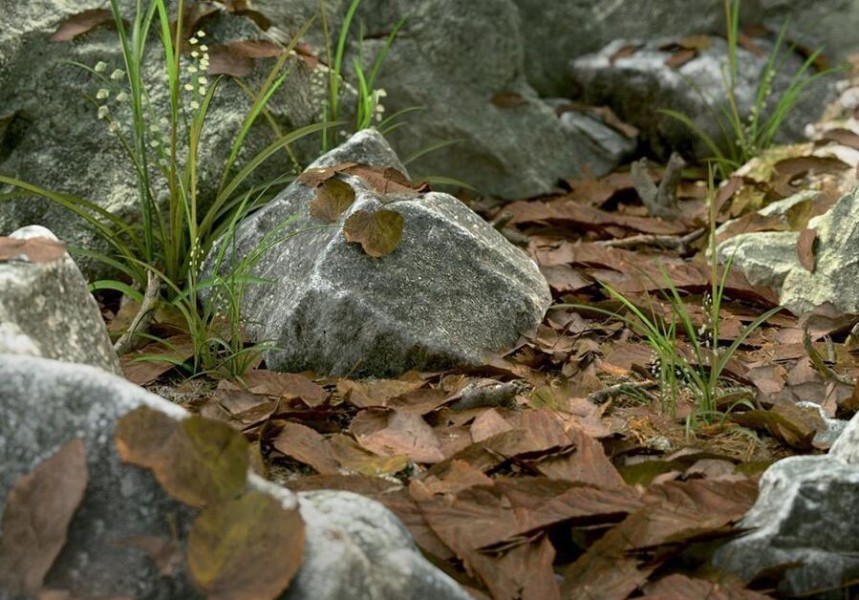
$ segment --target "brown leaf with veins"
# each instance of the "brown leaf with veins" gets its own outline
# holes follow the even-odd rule
[[[357,210],[348,217],[344,223],[343,234],[348,243],[360,243],[365,253],[375,258],[381,258],[393,252],[399,244],[402,236],[404,220],[401,214],[395,211],[382,209],[371,213],[364,210]]]
[[[236,498],[208,506],[194,522],[188,539],[188,563],[190,575],[210,600],[262,600],[278,598],[287,587],[300,566],[304,550],[305,526],[297,507],[285,508],[281,500],[261,491],[251,490]]]
[[[342,213],[350,207],[356,198],[355,190],[347,182],[333,178],[325,181],[318,187],[316,196],[308,205],[310,215],[327,223],[333,223],[337,221]]]
[[[109,9],[94,9],[83,11],[69,17],[62,22],[54,33],[49,38],[51,42],[59,42],[70,41],[81,35],[91,32],[93,29],[106,24],[114,24],[114,19],[112,13]]]
[[[115,440],[120,457],[124,461],[151,469],[159,482],[168,494],[190,506],[201,507],[214,502],[234,497],[246,487],[249,460],[248,443],[244,436],[227,425],[195,415],[180,421],[148,407],[141,406],[125,415],[118,421],[115,432]]]
[[[285,422],[280,432],[271,442],[272,446],[279,452],[295,460],[308,465],[322,475],[335,475],[339,470],[339,464],[334,458],[327,442],[323,436],[315,430],[304,425],[290,422]]]
[[[30,473],[19,478],[9,492],[1,521],[2,533],[0,540],[0,588],[17,595],[35,596],[43,586],[44,579],[66,542],[68,528],[74,514],[83,499],[88,479],[85,445],[81,439],[73,439],[40,464]]]

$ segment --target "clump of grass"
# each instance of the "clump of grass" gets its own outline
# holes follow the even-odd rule
[[[351,0],[336,39],[336,47],[332,48],[333,37],[323,0],[320,0],[320,10],[328,64],[332,65],[327,70],[327,98],[323,110],[323,120],[338,121],[342,116],[342,105],[344,86],[348,86],[355,95],[356,99],[354,123],[349,124],[352,132],[374,127],[383,132],[389,129],[393,121],[406,112],[417,109],[407,109],[386,118],[384,114],[385,110],[382,100],[387,94],[384,89],[376,89],[376,81],[382,65],[396,37],[406,20],[405,16],[399,19],[386,38],[383,46],[376,56],[369,71],[364,68],[363,55],[365,34],[361,25],[358,37],[359,47],[358,55],[353,58],[352,64],[357,82],[355,86],[350,86],[345,78],[344,63],[347,41],[358,9],[362,0]],[[336,137],[336,129],[326,129],[323,133],[323,151],[330,149],[334,144]],[[340,130],[343,136],[349,135],[346,130]]]
[[[834,70],[827,70],[809,74],[821,51],[817,50],[808,56],[800,68],[789,80],[787,88],[770,110],[775,79],[782,70],[790,50],[785,51],[785,38],[787,23],[780,29],[773,48],[764,67],[753,103],[747,115],[741,112],[737,95],[738,80],[739,21],[741,0],[724,0],[728,54],[728,60],[722,69],[722,85],[727,97],[726,102],[717,108],[711,105],[713,117],[720,130],[723,140],[722,145],[710,135],[689,116],[680,112],[666,109],[661,112],[679,121],[692,131],[705,145],[712,155],[708,160],[717,166],[720,178],[725,179],[735,170],[771,146],[783,123],[809,86]]]
[[[91,288],[116,290],[141,305],[129,331],[116,343],[120,354],[146,339],[147,328],[158,306],[171,306],[182,314],[194,345],[192,372],[219,371],[235,377],[252,362],[242,343],[240,305],[245,286],[259,282],[248,276],[260,253],[255,251],[229,274],[202,279],[202,264],[216,239],[225,234],[230,238],[238,222],[264,200],[266,186],[248,188],[249,177],[269,158],[302,137],[334,125],[329,122],[307,126],[281,136],[240,165],[237,159],[253,126],[271,97],[286,81],[285,61],[303,29],[281,54],[260,89],[251,96],[251,104],[230,147],[214,197],[204,202],[198,187],[198,159],[206,118],[221,79],[209,80],[206,71],[210,62],[204,31],[186,32],[184,0],[177,1],[175,24],[171,20],[164,0],[152,0],[144,11],[139,0],[128,30],[116,0],[110,0],[124,64],[111,70],[105,63],[79,66],[89,71],[100,85],[92,101],[98,119],[106,122],[125,152],[137,181],[137,222],[130,223],[87,199],[58,192],[2,175],[0,181],[18,189],[0,199],[14,197],[23,192],[42,196],[79,216],[111,245],[111,255],[78,248],[77,253],[103,262],[120,274],[120,278],[97,281]],[[152,83],[143,79],[143,61],[153,29],[159,35],[167,89],[167,107],[154,105],[147,90]],[[199,293],[207,288],[224,300],[226,311],[203,307]],[[120,106],[132,115],[128,124],[114,115]],[[182,58],[182,44],[185,39],[192,46],[190,61]]]
[[[696,408],[687,418],[686,427],[688,433],[702,424],[709,424],[723,418],[725,413],[720,410],[724,373],[729,361],[744,341],[769,318],[781,310],[779,306],[766,311],[749,323],[728,346],[720,346],[720,315],[728,277],[734,257],[729,258],[724,266],[720,265],[716,249],[716,212],[714,174],[711,168],[707,201],[709,224],[708,250],[710,277],[710,290],[703,296],[704,326],[697,327],[683,296],[666,271],[662,269],[661,293],[669,308],[668,316],[659,315],[652,307],[649,312],[607,284],[601,284],[607,295],[622,305],[626,312],[620,313],[584,305],[564,304],[555,306],[587,310],[619,319],[644,338],[654,353],[662,410],[674,415],[681,389],[686,388],[691,392]],[[747,404],[748,400],[739,400],[740,404]]]

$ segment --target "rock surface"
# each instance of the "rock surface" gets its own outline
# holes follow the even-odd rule
[[[781,304],[797,315],[828,304],[843,313],[859,312],[859,267],[855,258],[859,251],[859,190],[855,189],[843,197],[827,212],[810,220],[808,226],[817,231],[814,264],[814,271],[810,272],[800,264],[796,248],[799,234],[795,232],[769,232],[738,235],[722,243],[718,252],[723,260],[732,255],[736,266],[743,271],[753,284],[769,286],[779,291]],[[763,214],[771,214],[781,207],[789,206],[801,194],[759,211]]]
[[[309,215],[308,204],[316,195],[315,188],[295,181],[270,204],[241,223],[236,232],[236,257],[245,258],[282,223],[293,217],[285,231],[297,232],[266,252],[253,272],[273,283],[249,287],[242,306],[251,339],[272,342],[277,348],[266,352],[266,363],[269,369],[360,376],[392,376],[410,369],[424,370],[480,361],[484,352],[512,344],[521,332],[539,323],[551,301],[548,285],[533,261],[458,200],[444,193],[376,193],[361,176],[339,175],[355,190],[356,200],[331,227]],[[382,208],[400,213],[404,220],[402,239],[393,253],[376,259],[368,255],[358,245],[345,242],[342,223],[358,210],[376,211]],[[404,169],[383,139],[376,131],[366,130],[354,135],[346,144],[315,162],[311,168],[331,166],[345,161]]]
[[[107,85],[68,61],[76,61],[93,68],[100,61],[107,64],[106,75],[124,66],[115,29],[101,26],[72,42],[51,42],[49,38],[65,19],[84,10],[107,7],[101,0],[35,0],[7,6],[0,15],[0,173],[52,190],[81,196],[132,222],[139,221],[137,184],[132,164],[106,122],[98,119],[94,105],[97,90]],[[204,204],[211,202],[232,142],[250,105],[246,95],[230,77],[222,79],[206,120],[198,160],[200,201]],[[3,203],[0,213],[0,231],[9,231],[33,223],[43,224],[72,246],[108,250],[108,246],[70,212],[39,197],[29,196]],[[287,82],[273,98],[269,109],[283,131],[314,122],[318,117],[318,99],[310,93],[309,71],[302,61],[294,58]],[[266,37],[250,19],[224,13],[206,20],[208,42],[213,44]],[[154,37],[142,73],[151,106],[164,108],[167,101],[163,57]],[[267,125],[259,124],[248,138],[247,150],[240,155],[240,164],[275,139]],[[259,171],[255,183],[290,172],[294,165],[284,153],[278,153]],[[106,100],[112,116],[129,136],[130,108],[116,100],[118,88]],[[257,89],[274,59],[263,60],[245,84]],[[85,273],[105,274],[105,266],[93,261],[80,261]],[[135,2],[122,0],[123,14],[132,15]],[[157,177],[154,193],[163,199],[164,192]],[[317,142],[303,160],[313,159],[319,146]],[[187,110],[190,100],[184,95],[181,103]],[[0,193],[9,190],[0,184]]]
[[[728,570],[748,582],[764,570],[795,562],[800,564],[786,570],[778,588],[781,594],[802,595],[815,591],[814,598],[843,598],[843,590],[836,590],[844,583],[859,578],[859,536],[855,516],[859,508],[859,417],[854,417],[832,447],[829,455],[792,457],[777,462],[768,469],[761,480],[759,498],[738,526],[752,528],[748,534],[731,542],[719,550],[714,561],[717,568]]]
[[[116,419],[139,405],[147,406],[179,420],[188,414],[182,409],[123,380],[98,369],[27,356],[0,355],[0,513],[5,508],[8,493],[14,482],[75,437],[85,441],[89,479],[86,494],[70,525],[68,540],[48,575],[46,586],[70,591],[74,597],[132,597],[141,600],[163,600],[203,598],[189,583],[184,563],[168,576],[161,575],[148,555],[121,539],[141,534],[170,540],[177,533],[182,547],[194,513],[167,496],[148,470],[120,462],[112,439]],[[286,506],[294,506],[297,500],[306,526],[305,552],[301,568],[282,598],[293,600],[337,600],[348,597],[363,600],[467,600],[468,594],[420,555],[411,537],[392,513],[376,502],[349,492],[318,491],[296,494],[251,475],[250,486],[276,496]],[[8,593],[0,589],[0,600],[12,600]]]
[[[87,287],[87,283],[73,260],[66,252],[61,258],[48,262],[36,263],[19,260],[0,262],[0,353],[26,354],[68,362],[88,364],[121,375],[119,360],[112,346],[98,306]],[[9,237],[20,240],[41,238],[57,241],[56,235],[42,226],[28,226],[12,233]]]
[[[728,101],[722,77],[722,68],[727,62],[727,44],[724,39],[710,36],[710,46],[700,50],[698,56],[674,69],[665,62],[674,56],[670,50],[662,50],[677,41],[671,39],[615,40],[596,53],[578,58],[570,62],[570,73],[585,103],[610,106],[619,117],[642,130],[642,139],[654,152],[665,157],[674,149],[701,158],[709,157],[714,153],[681,121],[658,112],[665,109],[679,112],[689,117],[720,146],[724,146],[725,138],[719,123],[721,107]],[[801,140],[806,125],[820,117],[828,101],[834,98],[834,85],[831,77],[828,85],[824,79],[809,88],[783,122],[775,141]],[[735,97],[739,113],[745,122],[751,111],[773,45],[765,39],[755,39],[765,54],[760,57],[740,47],[737,53],[738,70]],[[803,63],[800,57],[782,49],[783,65],[773,80],[771,96],[763,115],[769,114],[788,88],[790,79]],[[624,47],[641,45],[629,55],[615,57]]]

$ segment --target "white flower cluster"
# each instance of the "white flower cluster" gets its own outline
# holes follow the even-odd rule
[[[119,87],[119,82],[125,77],[125,72],[119,68],[112,71],[109,77],[105,76],[108,66],[105,62],[99,61],[92,70],[104,85],[96,91],[95,98],[97,105],[97,117],[101,120],[107,120],[111,131],[117,132],[120,126],[111,119],[111,111],[108,103],[112,93],[114,96],[114,101],[121,103],[126,101],[128,97],[126,92]]]
[[[192,64],[188,66],[187,71],[189,76],[186,80],[183,86],[184,90],[193,94],[188,104],[191,110],[196,112],[200,107],[200,98],[207,94],[208,79],[205,75],[210,63],[209,49],[207,45],[201,42],[202,38],[206,35],[203,30],[199,30],[188,41],[193,48],[191,52]]]

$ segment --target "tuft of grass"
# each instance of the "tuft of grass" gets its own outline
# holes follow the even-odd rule
[[[379,130],[383,132],[390,129],[393,122],[402,115],[421,108],[406,109],[385,118],[382,100],[386,95],[385,89],[376,89],[376,81],[382,65],[397,35],[405,23],[407,17],[403,16],[394,26],[386,38],[369,71],[364,70],[363,53],[365,35],[362,24],[359,29],[358,44],[358,54],[353,60],[352,64],[357,82],[354,90],[356,95],[355,118],[350,131],[355,132],[375,126]],[[344,73],[344,60],[347,40],[357,12],[362,0],[351,0],[337,36],[336,48],[332,48],[332,37],[324,1],[320,0],[320,11],[328,65],[328,96],[323,115],[323,120],[336,121],[341,118],[341,103],[344,85],[348,85]],[[336,130],[324,130],[323,135],[323,151],[327,151],[336,144]]]
[[[678,111],[665,109],[660,112],[678,120],[698,137],[712,154],[707,160],[716,165],[721,179],[727,179],[732,172],[771,146],[780,128],[807,88],[821,78],[836,71],[828,70],[810,74],[811,68],[820,54],[820,48],[810,55],[788,82],[787,90],[776,101],[773,109],[769,111],[775,78],[783,68],[787,57],[784,46],[787,22],[781,28],[763,71],[754,100],[748,115],[741,113],[737,97],[738,77],[739,20],[741,0],[723,0],[727,29],[728,62],[722,68],[722,84],[728,100],[718,108],[710,106],[715,121],[719,127],[724,143],[720,144],[690,117]]]
[[[248,349],[242,344],[240,303],[247,285],[262,283],[249,275],[265,246],[258,248],[228,274],[202,279],[202,261],[222,233],[231,238],[238,222],[268,198],[266,186],[248,187],[249,178],[269,158],[302,137],[337,125],[331,122],[309,125],[282,135],[242,164],[237,161],[252,128],[275,92],[284,84],[288,73],[284,67],[290,51],[306,29],[299,32],[281,54],[260,89],[251,93],[251,104],[230,147],[213,200],[204,202],[198,190],[198,158],[208,111],[219,86],[220,77],[210,82],[206,74],[209,58],[204,31],[186,32],[184,0],[177,1],[175,23],[171,20],[164,0],[151,0],[145,11],[140,0],[128,28],[116,0],[110,0],[125,69],[114,69],[108,76],[106,63],[79,66],[89,71],[100,86],[92,101],[98,118],[106,123],[122,147],[135,174],[137,186],[137,221],[128,222],[87,199],[54,191],[15,178],[0,176],[0,182],[16,188],[0,200],[12,198],[23,192],[44,197],[80,217],[111,245],[110,255],[78,248],[78,253],[103,262],[119,274],[118,278],[94,282],[92,289],[116,291],[141,304],[129,330],[115,345],[121,354],[147,338],[148,327],[158,306],[171,306],[182,314],[194,344],[193,372],[214,371],[239,376],[261,349]],[[168,98],[167,107],[151,103],[142,71],[148,42],[156,33],[160,41]],[[225,302],[226,311],[203,307],[199,293],[206,288]],[[119,103],[131,112],[130,123],[122,123],[113,113]],[[190,60],[182,60],[182,43],[187,39],[192,49]]]
[[[662,269],[661,292],[670,309],[667,317],[658,314],[653,307],[647,311],[609,285],[601,284],[608,296],[622,305],[626,312],[622,313],[576,304],[559,304],[552,308],[583,309],[619,319],[645,339],[655,355],[662,410],[674,415],[681,388],[687,388],[691,391],[696,407],[686,420],[687,434],[702,424],[709,424],[724,418],[725,414],[721,409],[723,376],[728,363],[742,343],[769,318],[780,311],[781,307],[767,310],[743,328],[737,337],[727,346],[719,346],[720,316],[727,280],[733,261],[733,255],[720,267],[716,250],[716,213],[714,173],[711,167],[707,200],[709,223],[708,249],[711,286],[702,303],[705,316],[705,327],[697,328],[684,298],[666,271]],[[739,400],[729,410],[738,404],[749,405],[747,400]]]

